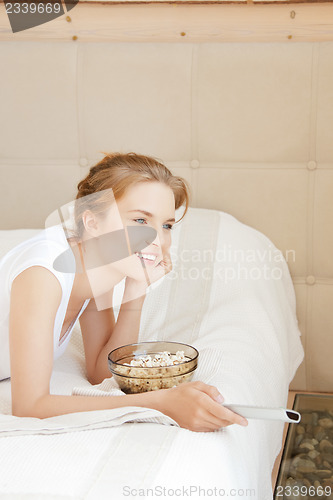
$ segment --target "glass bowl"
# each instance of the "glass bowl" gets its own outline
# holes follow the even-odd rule
[[[122,391],[126,393],[138,393],[161,389],[174,387],[181,383],[191,381],[198,362],[199,353],[196,348],[187,344],[168,341],[154,341],[152,342],[144,342],[126,345],[122,346],[111,351],[108,356],[108,365],[109,369]],[[141,356],[145,356],[150,355],[153,359],[156,354],[162,354],[165,350],[174,355],[179,351],[184,351],[185,361],[173,365],[152,367],[130,366],[123,364],[126,363],[130,364],[131,360]]]

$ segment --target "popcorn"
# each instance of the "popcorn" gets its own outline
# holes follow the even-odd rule
[[[169,366],[179,364],[186,361],[185,354],[184,356],[184,351],[177,351],[175,355],[172,355],[169,351],[164,351],[161,353],[156,353],[153,359],[150,355],[145,355],[139,356],[133,359],[132,359],[130,363],[122,363],[127,366],[152,367],[156,367]]]
[[[147,346],[147,350],[128,349],[127,355],[117,360],[115,369],[110,369],[121,390],[128,394],[139,393],[150,391],[175,387],[184,382],[190,381],[197,366],[196,358],[189,356],[186,349],[177,351],[175,354],[168,351],[153,352]],[[168,343],[164,343],[163,349],[169,347]],[[109,362],[111,366],[112,363],[109,356]],[[181,349],[181,344],[176,346]]]

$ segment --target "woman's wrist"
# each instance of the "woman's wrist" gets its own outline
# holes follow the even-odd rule
[[[127,277],[125,283],[124,295],[124,299],[129,300],[134,300],[141,297],[143,301],[144,300],[146,293],[148,285],[146,283],[137,281]]]
[[[167,389],[161,389],[154,391],[150,391],[138,394],[129,394],[125,396],[125,397],[129,404],[129,406],[135,406],[144,407],[148,408],[155,409],[165,414],[166,406],[165,401],[166,397],[166,393]]]

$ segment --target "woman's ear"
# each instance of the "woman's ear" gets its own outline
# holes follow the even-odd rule
[[[91,210],[87,210],[83,213],[82,218],[82,220],[85,230],[90,237],[94,237],[98,236],[98,221],[96,215],[95,216]]]

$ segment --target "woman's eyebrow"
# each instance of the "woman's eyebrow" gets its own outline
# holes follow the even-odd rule
[[[131,210],[127,212],[140,212],[144,214],[149,217],[153,217],[153,213],[152,215],[151,213],[144,210],[138,209],[134,209],[136,210]],[[175,219],[173,218],[169,218],[171,219],[167,219],[167,222],[175,222]]]

